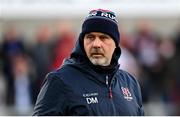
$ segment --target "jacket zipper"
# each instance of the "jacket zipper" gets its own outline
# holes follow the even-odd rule
[[[109,80],[107,79],[109,79],[107,75],[106,77],[106,84],[109,89],[109,95],[110,101],[112,105],[113,109],[113,115],[116,115],[116,111],[115,106],[112,99],[113,97],[111,85],[111,82],[109,85]]]
[[[109,98],[111,99],[113,97],[112,90],[111,86],[109,85],[108,76],[106,76],[106,85],[108,86],[109,90]]]

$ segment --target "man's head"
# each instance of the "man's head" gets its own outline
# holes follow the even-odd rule
[[[97,10],[91,10],[88,16],[85,20],[82,26],[83,43],[84,49],[89,60],[95,65],[106,66],[110,65],[113,54],[117,46],[118,48],[120,39],[117,22],[116,17],[114,13],[110,11],[99,9]]]

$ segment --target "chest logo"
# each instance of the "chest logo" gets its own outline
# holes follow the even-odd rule
[[[122,93],[123,91],[124,99],[126,99],[127,101],[131,101],[133,98],[128,88],[126,87],[121,87]]]
[[[87,93],[82,95],[84,96],[82,97],[85,97],[87,104],[93,104],[98,103],[98,97],[97,99],[98,93]]]

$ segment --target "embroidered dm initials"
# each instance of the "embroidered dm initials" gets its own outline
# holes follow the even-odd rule
[[[86,93],[88,94],[83,94],[83,97],[87,98],[86,99],[87,104],[93,104],[98,103],[98,97],[97,99],[98,93]]]

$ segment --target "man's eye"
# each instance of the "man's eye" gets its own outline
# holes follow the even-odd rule
[[[86,36],[87,39],[94,39],[94,37],[92,36]]]
[[[104,40],[109,38],[106,36],[102,36],[101,35],[100,39]]]

